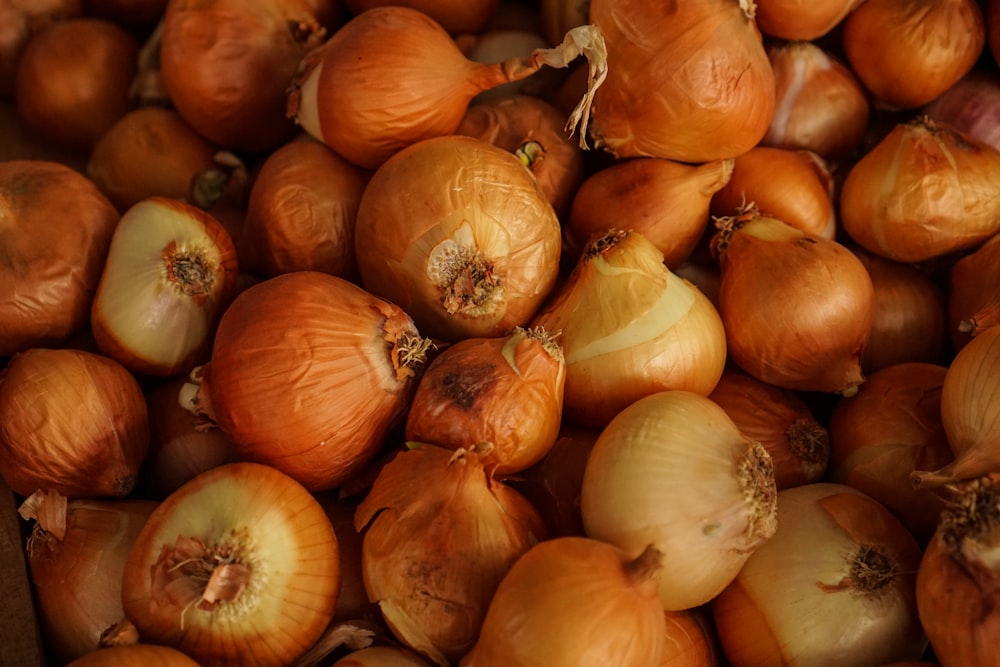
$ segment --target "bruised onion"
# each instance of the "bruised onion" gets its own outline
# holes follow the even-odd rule
[[[735,157],[757,144],[768,130],[774,108],[775,96],[774,76],[754,20],[754,3],[750,0],[716,0],[680,3],[651,3],[645,0],[590,0],[589,21],[601,30],[615,66],[609,66],[606,79],[594,96],[591,132],[596,145],[619,157],[650,156],[695,163]]]
[[[71,499],[82,498],[124,497],[133,491],[139,467],[148,448],[149,430],[145,400],[136,378],[120,364],[105,356],[81,350],[32,348],[14,355],[0,373],[0,474],[14,492],[26,497],[38,490],[55,491]]]
[[[614,229],[592,240],[567,279],[532,321],[533,325],[560,332],[566,367],[564,414],[568,420],[583,426],[603,427],[622,409],[646,395],[670,389],[682,389],[706,396],[713,390],[721,375],[726,361],[725,332],[718,311],[698,289],[668,269],[655,245],[639,233]]]
[[[961,349],[974,336],[989,328],[1000,325],[1000,231],[995,236],[970,253],[956,261],[951,267],[947,305],[950,336],[955,350]]]
[[[466,337],[487,337],[507,334],[516,326],[527,324],[554,285],[559,270],[560,228],[556,214],[531,173],[511,153],[477,138],[455,135],[424,140],[397,153],[374,173],[362,196],[355,223],[355,255],[363,287],[408,312],[424,335],[451,341]]]

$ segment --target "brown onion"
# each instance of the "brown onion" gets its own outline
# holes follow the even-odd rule
[[[613,228],[621,228],[640,233],[653,243],[663,255],[665,264],[673,268],[688,258],[704,235],[709,217],[709,209],[713,196],[730,181],[734,163],[731,159],[711,161],[700,165],[690,165],[666,159],[641,157],[615,162],[589,175],[580,185],[573,198],[569,216],[563,227],[564,251],[569,257],[577,259],[594,236]]]
[[[0,264],[0,358],[28,348],[60,344],[82,329],[88,321],[92,298],[98,284],[108,248],[119,214],[111,203],[90,180],[67,166],[49,161],[14,160],[0,163],[0,217],[5,221],[0,228],[0,245],[5,259]]]
[[[848,63],[879,106],[896,109],[913,109],[930,102],[966,74],[977,62],[985,44],[984,14],[976,0],[865,0],[843,20],[842,45]]]
[[[403,6],[418,10],[432,18],[451,34],[478,33],[485,29],[488,22],[501,5],[500,0],[341,0],[347,10],[356,15],[372,8],[390,5]]]
[[[785,389],[852,394],[864,380],[859,361],[873,321],[874,291],[869,275],[854,253],[835,241],[796,229],[781,221],[752,211],[743,215],[718,220],[719,230],[712,242],[720,262],[722,278],[719,301],[731,359],[753,377]]]
[[[398,305],[412,317],[423,334],[446,340],[503,335],[528,322],[554,285],[559,270],[560,230],[557,216],[531,173],[509,152],[479,139],[457,135],[423,140],[395,154],[374,173],[361,198],[355,226],[355,255],[364,288]]]
[[[951,461],[952,456],[941,420],[941,390],[946,371],[944,366],[920,362],[909,362],[886,367],[871,374],[854,397],[840,399],[833,410],[829,422],[832,451],[828,480],[851,486],[867,494],[891,510],[922,544],[926,544],[937,525],[943,502],[939,495],[925,489],[915,489],[909,475],[915,470],[935,470]]]
[[[919,262],[976,246],[1000,231],[1000,151],[968,136],[946,124],[919,117],[911,121],[898,124],[875,146],[852,166],[843,184],[839,199],[841,222],[844,230],[851,238],[870,252],[901,262]]]
[[[775,95],[774,76],[754,20],[754,3],[750,0],[715,0],[669,4],[635,0],[591,0],[589,18],[603,33],[609,54],[613,54],[614,67],[609,66],[606,79],[594,97],[591,133],[596,144],[618,157],[651,156],[696,163],[735,157],[757,144],[766,132],[774,110]]]
[[[960,349],[974,336],[989,328],[1000,325],[1000,231],[994,237],[972,252],[956,261],[951,268],[948,297],[948,321],[951,340],[956,351]]]
[[[756,20],[762,32],[771,37],[789,41],[802,40],[814,40],[827,34],[840,24],[846,16],[864,0],[756,0]]]

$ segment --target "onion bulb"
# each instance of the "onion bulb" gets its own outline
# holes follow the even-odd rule
[[[718,309],[724,322],[731,359],[754,378],[786,389],[851,394],[864,381],[859,361],[873,321],[874,291],[870,276],[855,255],[836,241],[808,233],[752,209],[743,214],[718,220],[719,230],[711,242],[720,262],[722,276]]]
[[[730,585],[711,604],[717,630],[725,653],[733,667],[756,667],[760,665],[828,665],[865,667],[894,661],[918,659],[928,644],[918,617],[915,590],[916,572],[922,552],[916,540],[888,510],[862,492],[840,484],[815,483],[778,492],[777,531],[773,538],[754,552]]]
[[[575,667],[581,665],[614,665],[618,667],[659,667],[665,641],[663,612],[656,594],[656,575],[666,564],[661,553],[650,546],[634,557],[606,542],[584,537],[562,537],[539,542],[519,558],[502,579],[490,604],[478,639],[473,649],[458,662],[461,667]]]
[[[600,33],[591,26],[581,26],[569,32],[559,47],[534,50],[528,58],[512,58],[500,63],[479,63],[468,59],[445,29],[427,14],[409,7],[388,5],[373,8],[356,15],[305,58],[288,99],[288,112],[304,130],[353,163],[373,170],[398,151],[417,142],[454,133],[473,98],[481,92],[530,76],[546,65],[559,68],[568,66],[581,53],[590,62],[591,84],[574,117],[574,124],[579,124],[581,141],[585,141],[591,98],[606,72],[604,45]],[[382,45],[372,52],[371,43]]]
[[[148,448],[149,429],[145,399],[136,378],[120,364],[102,355],[82,350],[33,348],[14,355],[0,373],[0,475],[15,493],[27,497],[39,490],[54,491],[71,499],[84,498],[123,497],[133,492],[139,467]]]
[[[609,66],[605,81],[594,97],[591,132],[596,145],[619,157],[650,156],[695,163],[735,157],[757,144],[767,132],[774,109],[776,82],[754,19],[754,3],[750,0],[713,0],[698,2],[652,3],[645,0],[590,0],[589,21],[600,29],[615,66]]]
[[[289,665],[314,644],[331,619],[340,583],[338,542],[320,503],[298,483],[274,468],[254,463],[231,463],[202,473],[162,501],[150,516],[129,551],[123,574],[122,597],[126,617],[135,625],[144,641],[178,648],[206,667],[250,663],[261,666]]]
[[[756,19],[761,31],[770,37],[788,41],[798,41],[815,40],[829,33],[842,22],[844,18],[860,4],[863,0],[756,0]]]
[[[614,229],[592,240],[568,278],[533,320],[533,325],[560,332],[566,367],[564,414],[568,420],[583,426],[603,427],[621,410],[643,396],[670,389],[681,389],[707,396],[715,387],[724,368],[726,357],[725,331],[716,308],[698,289],[669,270],[663,263],[663,257],[654,244],[639,233]]]
[[[986,143],[1000,150],[1000,72],[994,69],[974,68],[923,108],[921,112],[935,121],[946,123],[969,136]]]
[[[955,349],[959,350],[973,337],[991,327],[1000,326],[1000,231],[978,248],[956,261],[951,268],[947,305],[950,337]]]
[[[362,564],[365,588],[371,601],[377,602],[388,627],[405,644],[442,667],[456,662],[475,643],[488,606],[498,584],[514,562],[537,541],[546,538],[544,523],[532,505],[515,491],[494,480],[474,448],[451,450],[421,443],[398,454],[381,469],[368,495],[359,503],[355,518],[355,529],[365,530],[362,545]]]
[[[527,324],[554,285],[559,270],[560,232],[558,217],[529,170],[510,152],[481,140],[463,135],[426,139],[397,153],[373,174],[361,198],[355,225],[355,256],[364,288],[398,305],[412,317],[423,334],[448,341],[469,337],[489,337],[508,334],[516,326]]]
[[[409,316],[398,307],[370,294],[346,280],[323,273],[297,271],[254,284],[239,295],[221,317],[211,356],[182,398],[191,409],[205,413],[230,438],[238,457],[275,466],[314,492],[338,487],[366,466],[381,446],[386,433],[401,420],[424,365],[429,341],[421,337]]]
[[[200,667],[199,663],[181,651],[170,647],[151,644],[140,644],[117,646],[100,649],[87,654],[67,664],[66,667],[133,667],[140,664],[144,667]]]
[[[895,127],[851,167],[843,184],[839,199],[840,217],[843,229],[851,238],[870,252],[901,262],[919,262],[976,246],[1000,231],[1000,151],[960,132],[947,124],[935,122],[926,117],[919,117]]]
[[[581,489],[581,510],[586,536],[613,544],[631,554],[638,554],[650,543],[663,555],[666,565],[657,576],[660,602],[665,610],[689,609],[709,602],[732,581],[749,556],[775,533],[776,490],[771,457],[761,444],[745,436],[720,406],[702,395],[677,390],[654,393],[627,406],[600,432],[587,461]]]

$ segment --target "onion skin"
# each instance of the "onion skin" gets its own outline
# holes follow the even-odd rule
[[[140,663],[145,667],[200,667],[199,663],[180,651],[169,647],[152,644],[136,644],[103,648],[76,659],[65,667],[133,667]]]
[[[60,344],[84,328],[88,321],[92,298],[97,287],[113,231],[119,219],[116,209],[91,181],[73,169],[55,162],[28,160],[0,161],[0,218],[7,220],[0,230],[0,358],[33,347],[44,347]]]
[[[666,4],[635,0],[591,0],[589,20],[601,30],[615,62],[601,88],[595,93],[591,129],[596,145],[618,158],[646,156],[696,163],[735,157],[756,145],[765,134],[772,117],[775,99],[774,76],[753,17],[745,8],[752,3],[717,0],[706,2]]]
[[[0,374],[0,473],[14,492],[26,497],[40,489],[55,491],[71,499],[84,498],[124,497],[133,491],[139,467],[148,448],[149,428],[145,400],[137,380],[120,364],[99,354],[78,350],[33,348],[14,355]]]
[[[1000,232],[974,251],[960,258],[952,265],[947,303],[949,331],[952,344],[956,351],[962,349],[974,336],[991,327],[1000,325]]]

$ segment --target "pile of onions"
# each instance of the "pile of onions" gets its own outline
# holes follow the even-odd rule
[[[88,500],[69,500],[55,492],[38,491],[27,498],[18,509],[22,519],[35,522],[27,543],[27,555],[39,621],[45,635],[47,651],[50,658],[64,664],[97,649],[104,633],[124,618],[121,596],[123,571],[129,550],[152,511],[158,505],[156,501],[131,499],[110,501]]]
[[[722,268],[718,310],[724,323],[730,356],[735,363],[755,378],[786,389],[851,394],[864,381],[859,361],[873,321],[874,289],[866,269],[851,251],[836,241],[805,232],[752,209],[740,215],[717,220],[719,230],[711,242]]]
[[[977,249],[956,261],[951,268],[947,302],[947,319],[952,343],[956,350],[961,349],[974,336],[989,328],[1000,325],[1000,232]]]
[[[454,451],[473,445],[482,450],[482,462],[500,476],[519,472],[541,460],[556,441],[561,424],[565,378],[565,359],[556,336],[541,328],[528,329],[517,327],[509,335],[491,338],[467,338],[452,344],[439,353],[428,366],[410,403],[405,428],[406,440],[431,443]]]
[[[5,257],[0,264],[0,358],[25,349],[62,343],[84,328],[88,320],[92,296],[98,284],[113,231],[120,217],[114,206],[89,179],[67,166],[55,162],[34,160],[11,160],[0,163],[0,218],[6,220],[0,228],[0,243]]]
[[[120,364],[105,356],[81,350],[32,348],[15,354],[0,372],[0,475],[15,493],[27,498],[37,490],[54,491],[71,499],[128,496],[134,489],[138,470],[148,448],[149,428],[145,399],[136,378]]]
[[[582,483],[581,510],[586,535],[615,545],[631,554],[638,554],[650,543],[663,555],[666,566],[657,575],[660,602],[665,610],[689,609],[709,602],[732,581],[749,556],[775,534],[776,490],[771,458],[762,445],[744,435],[720,406],[704,396],[684,391],[664,391],[640,399],[621,411],[602,431],[589,455]]]
[[[420,336],[410,317],[397,306],[374,296],[346,280],[323,273],[301,271],[282,275],[253,285],[240,294],[223,315],[217,329],[210,361],[201,368],[200,382],[193,383],[183,399],[192,409],[206,414],[232,441],[237,455],[244,459],[270,464],[314,491],[337,488],[364,468],[376,454],[389,430],[401,420],[423,369],[429,341]]]
[[[289,665],[315,643],[332,618],[340,581],[337,539],[321,505],[305,488],[273,467],[250,463],[231,463],[202,473],[160,502],[133,543],[124,566],[122,596],[124,612],[144,641],[178,648],[203,665],[243,664],[250,662],[263,667]]]
[[[583,426],[603,427],[619,412],[638,399],[659,391],[674,389],[707,395],[715,388],[726,362],[726,335],[718,311],[698,289],[669,270],[656,246],[641,234],[614,229],[592,240],[569,276],[534,319],[532,324],[560,334],[566,368],[563,411],[568,420]]]
[[[916,574],[922,551],[914,538],[887,509],[863,493],[841,484],[816,483],[783,490],[777,494],[777,533],[750,556],[729,587],[711,602],[713,617],[726,656],[733,667],[754,667],[765,664],[840,665],[874,665],[921,658],[927,642],[918,617],[915,589]]]
[[[646,0],[590,0],[589,20],[602,31],[607,48],[615,61],[594,97],[591,131],[596,145],[619,157],[652,156],[693,163],[736,157],[757,144],[767,131],[775,107],[775,78],[754,19],[754,3],[750,0],[713,0],[670,4],[651,3]]]
[[[553,286],[559,270],[560,230],[558,218],[530,172],[511,152],[473,137],[455,135],[424,140],[397,153],[373,174],[361,198],[355,225],[355,256],[364,288],[392,302],[409,314],[424,334],[451,342],[460,338],[505,335],[515,326],[527,324]]]
[[[544,664],[549,667],[572,667],[582,665],[614,665],[618,667],[659,667],[665,643],[664,617],[656,592],[656,576],[668,563],[660,552],[650,546],[636,557],[606,542],[585,537],[563,537],[542,541],[531,548],[516,561],[501,581],[491,601],[475,647],[458,662],[461,667],[527,667]]]
[[[922,116],[896,126],[850,168],[842,187],[839,199],[840,217],[843,229],[851,238],[870,252],[901,262],[918,262],[974,247],[1000,232],[1000,151],[949,126]]]
[[[363,581],[370,600],[377,602],[385,620],[397,638],[438,665],[455,664],[476,642],[486,611],[501,579],[524,552],[546,536],[544,523],[532,505],[516,491],[494,480],[474,448],[451,450],[424,444],[398,454],[380,471],[368,495],[358,504],[354,528],[364,531],[362,550]]]

